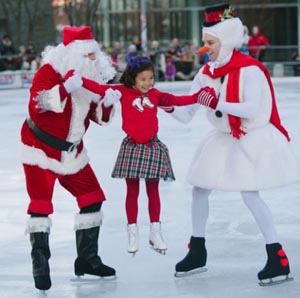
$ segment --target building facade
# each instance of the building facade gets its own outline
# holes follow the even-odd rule
[[[204,17],[204,10],[207,6],[218,4],[223,1],[205,0],[102,0],[99,3],[92,26],[97,39],[106,45],[110,45],[117,40],[127,45],[135,35],[142,36],[141,11],[141,4],[144,3],[146,8],[145,12],[147,29],[147,46],[153,40],[159,40],[162,46],[167,47],[170,41],[176,37],[183,42],[187,41],[196,45],[201,45],[201,27]],[[299,20],[300,0],[249,0],[245,1],[237,0],[233,0],[229,2],[235,9],[236,14],[240,17],[244,24],[251,30],[252,26],[259,25],[264,33],[269,39],[271,46],[266,59],[271,59],[286,60],[286,58],[291,56],[293,52],[298,51],[299,38],[298,34]]]

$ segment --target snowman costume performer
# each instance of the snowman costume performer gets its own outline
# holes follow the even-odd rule
[[[35,75],[30,92],[29,109],[29,116],[24,122],[21,132],[22,148],[22,159],[26,180],[26,186],[30,201],[27,212],[30,216],[28,220],[26,231],[30,236],[33,275],[36,289],[47,290],[51,287],[50,269],[48,261],[50,257],[49,238],[51,223],[49,215],[53,213],[52,197],[56,180],[76,198],[80,212],[75,215],[75,223],[77,254],[74,269],[76,275],[90,274],[104,277],[115,276],[115,270],[103,264],[98,254],[98,237],[102,218],[100,209],[105,196],[90,165],[86,150],[83,143],[83,137],[86,132],[91,121],[103,126],[109,123],[113,114],[113,107],[106,108],[103,104],[104,99],[95,94],[85,90],[82,86],[81,74],[100,83],[104,83],[113,78],[115,72],[109,57],[99,50],[99,46],[92,35],[90,27],[65,27],[63,31],[63,41],[56,47],[48,46],[43,54],[43,65]],[[69,78],[65,77],[70,69],[77,69]],[[108,96],[120,96],[110,89]]]
[[[279,276],[284,276],[284,281],[292,279],[287,276],[290,272],[288,259],[278,239],[270,210],[260,197],[259,190],[285,185],[299,181],[300,177],[299,162],[290,150],[288,133],[281,124],[276,105],[273,87],[268,71],[259,61],[235,50],[240,47],[243,39],[243,25],[239,18],[235,16],[231,7],[226,4],[210,7],[205,10],[205,21],[202,28],[204,47],[197,52],[207,51],[211,60],[199,70],[192,83],[191,94],[203,87],[207,87],[207,94],[198,99],[207,109],[207,118],[214,128],[201,142],[192,160],[187,179],[189,183],[193,185],[192,200],[192,225],[193,229],[188,253],[183,260],[176,264],[176,276],[191,274],[197,271],[204,271],[207,258],[207,252],[205,246],[205,230],[209,212],[208,198],[212,190],[231,191],[239,191],[244,202],[253,215],[264,237],[266,243],[267,259],[266,266],[257,274],[261,285],[274,283],[273,278]],[[186,123],[193,117],[200,105],[193,105],[185,107],[176,108],[173,115],[177,120]]]

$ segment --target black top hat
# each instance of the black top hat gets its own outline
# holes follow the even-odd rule
[[[211,6],[206,8],[205,11],[205,20],[203,24],[203,27],[210,27],[214,25],[227,19],[230,19],[235,17],[233,10],[229,5],[230,4],[221,4],[219,5]]]

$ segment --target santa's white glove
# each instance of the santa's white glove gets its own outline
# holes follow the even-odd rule
[[[75,71],[74,74],[65,81],[64,86],[67,92],[70,93],[74,91],[75,91],[81,87],[83,83],[81,74],[77,71]]]
[[[110,88],[111,89],[107,89],[104,96],[104,100],[103,103],[105,107],[108,107],[119,101],[122,95],[120,91],[116,90],[114,90]]]

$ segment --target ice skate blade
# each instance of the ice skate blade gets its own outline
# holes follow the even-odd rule
[[[165,249],[160,249],[155,247],[152,241],[149,241],[150,248],[152,248],[152,249],[160,254],[165,255],[166,254],[167,248]]]
[[[174,275],[176,277],[185,277],[198,274],[202,273],[207,272],[207,268],[203,267],[201,268],[197,268],[189,271],[183,272],[175,272]]]
[[[291,281],[295,280],[293,279],[295,278],[289,277],[288,275],[283,278],[285,279],[277,279],[277,280],[273,278],[266,279],[264,280],[260,280],[259,285],[264,287],[265,286],[272,286],[284,283]],[[278,277],[275,278],[277,278],[284,277],[282,276]]]
[[[44,290],[39,290],[39,292],[38,297],[42,298],[43,297],[47,297],[47,292]]]
[[[115,275],[111,276],[103,276],[105,277],[96,276],[93,278],[89,278],[77,276],[75,278],[71,278],[70,280],[71,282],[76,284],[76,283],[80,284],[81,283],[95,283],[103,281],[112,281],[117,279],[117,276]]]
[[[164,255],[166,254],[167,249],[158,249],[154,247],[151,245],[150,244],[150,248],[151,248],[158,253]]]
[[[128,252],[132,257],[133,259],[138,251],[137,250],[135,251],[128,251]]]

